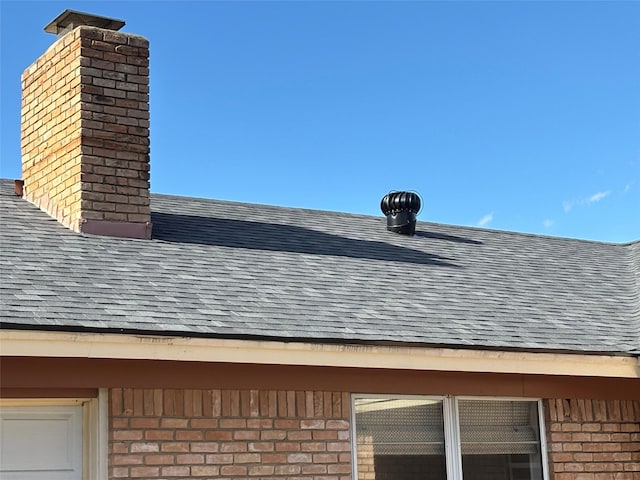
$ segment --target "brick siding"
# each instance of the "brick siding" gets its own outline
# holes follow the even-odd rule
[[[553,480],[640,480],[640,401],[607,401],[572,399],[552,399],[545,402],[547,418],[548,446]]]
[[[146,223],[150,222],[149,189],[149,153],[148,40],[135,35],[82,26],[58,39],[40,58],[24,71],[22,78],[22,154],[25,197],[72,230],[81,231],[84,221]]]
[[[186,478],[273,478],[331,480],[351,480],[351,449],[349,423],[350,398],[348,394],[339,392],[238,390],[115,389],[110,391],[110,439],[109,478],[163,479]]]
[[[252,390],[126,389],[117,388],[110,390],[109,478],[161,479],[198,478],[232,478],[350,480],[352,464],[350,433],[350,395],[342,392]],[[551,480],[640,480],[640,401],[605,401],[574,399],[545,400],[545,410]],[[375,478],[374,470],[368,470],[361,459],[361,478]]]

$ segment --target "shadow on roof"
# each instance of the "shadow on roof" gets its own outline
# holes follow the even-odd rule
[[[458,243],[462,243],[478,245],[483,244],[483,242],[463,237],[434,232],[422,231],[416,230],[415,235],[420,237],[432,239],[449,241]]]
[[[347,257],[451,267],[458,267],[448,258],[382,242],[347,238],[298,226],[229,219],[225,219],[154,212],[152,216],[153,228],[153,239],[170,242],[199,244],[272,251],[278,251],[319,255],[342,256]]]

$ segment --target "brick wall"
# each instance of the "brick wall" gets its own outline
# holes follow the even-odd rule
[[[330,480],[351,480],[351,449],[349,418],[350,394],[341,392],[244,390],[126,389],[116,388],[110,391],[110,435],[109,478],[161,479],[198,478],[275,478]],[[606,401],[571,399],[545,400],[545,409],[551,480],[640,480],[640,401]],[[375,469],[365,469],[368,458],[359,459],[361,478],[375,478]]]
[[[84,226],[97,222],[123,222],[129,224],[147,224],[150,220],[149,195],[149,156],[148,41],[139,36],[91,27],[82,26],[58,39],[37,61],[25,70],[22,77],[22,156],[25,197],[69,228],[85,232]]]
[[[640,480],[640,401],[607,401],[572,399],[554,399],[545,401],[547,419],[548,445],[553,480]]]
[[[351,450],[349,424],[349,394],[337,392],[229,390],[116,389],[110,391],[110,437],[109,478],[167,479],[182,478],[272,478],[334,480],[351,480]]]

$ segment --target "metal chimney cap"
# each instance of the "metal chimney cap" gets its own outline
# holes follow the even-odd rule
[[[116,31],[120,29],[125,25],[124,21],[117,19],[105,17],[73,10],[67,9],[43,28],[45,32],[60,35],[72,30],[79,26],[89,26],[107,29]]]

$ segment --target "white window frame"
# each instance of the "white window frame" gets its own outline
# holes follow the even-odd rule
[[[542,400],[538,398],[482,396],[424,395],[363,394],[351,394],[351,439],[352,463],[352,475],[354,480],[358,480],[357,441],[355,403],[357,399],[375,398],[384,399],[392,399],[435,400],[443,402],[444,437],[445,447],[445,460],[447,476],[447,480],[463,480],[462,467],[462,454],[460,446],[459,405],[459,400],[483,400],[537,402],[538,422],[543,480],[549,480],[547,446],[545,430],[543,405]]]
[[[90,398],[0,398],[0,408],[9,407],[37,407],[60,406],[82,406],[82,434],[83,480],[108,480],[108,389],[99,389],[98,397]]]

